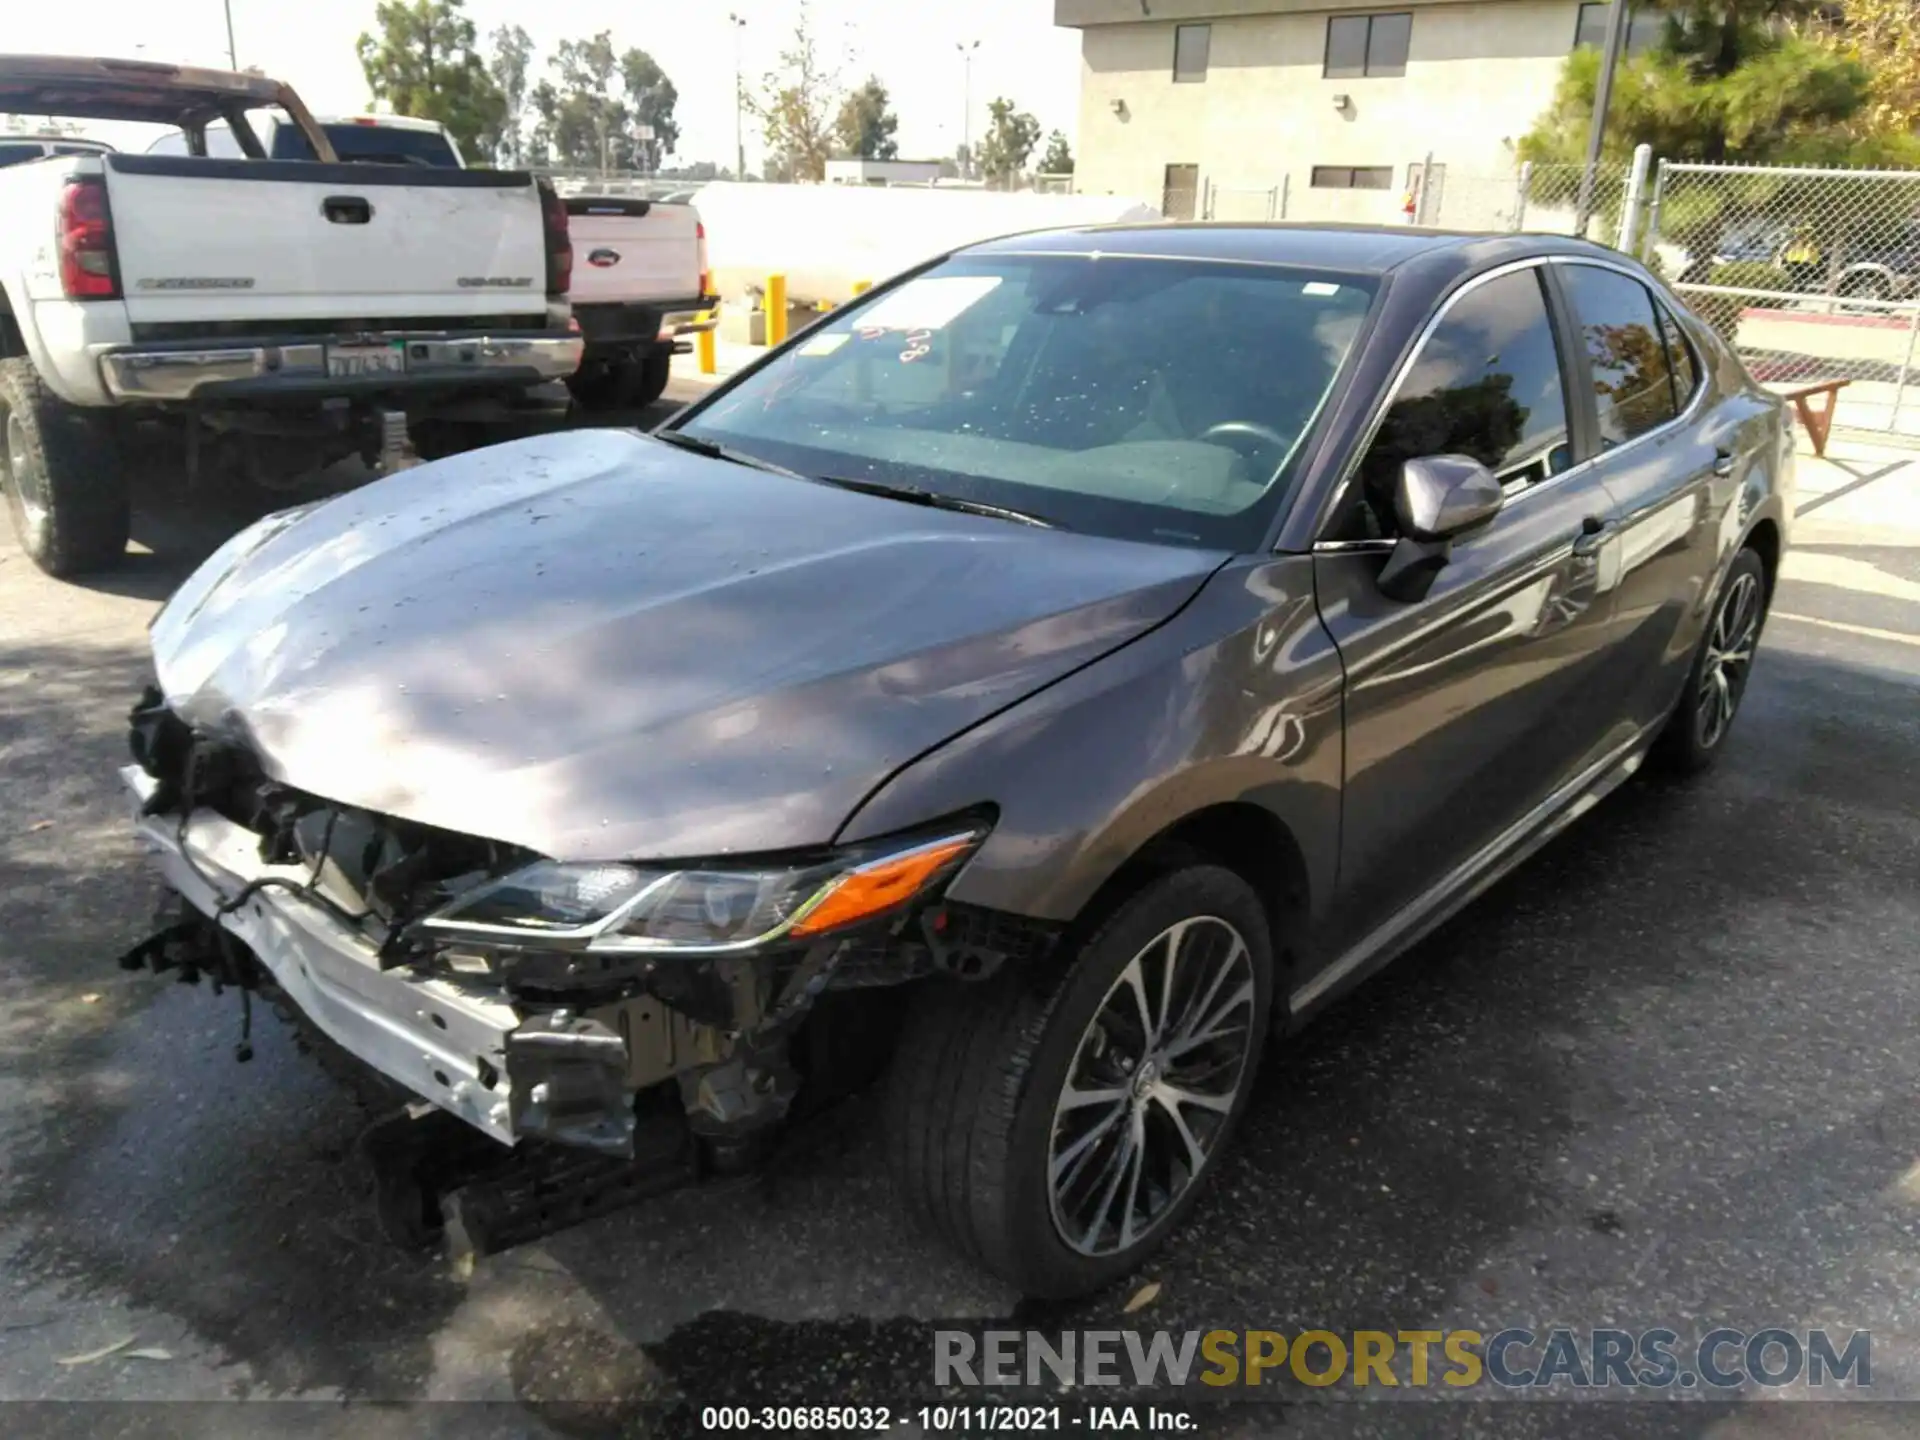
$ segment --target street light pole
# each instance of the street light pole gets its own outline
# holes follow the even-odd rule
[[[1627,0],[1611,0],[1603,45],[1603,55],[1595,92],[1586,159],[1581,176],[1576,211],[1577,227],[1575,233],[1583,237],[1591,214],[1593,189],[1601,154],[1606,118],[1615,71],[1627,22]]]
[[[741,55],[741,33],[747,22],[737,14],[729,12],[728,19],[733,28],[734,40],[736,119],[736,182],[742,182],[747,178],[744,154],[742,66]]]
[[[229,56],[230,70],[238,70],[232,18],[232,0],[224,0],[224,7]]]
[[[962,178],[971,178],[971,172],[976,169],[971,147],[971,132],[970,128],[971,112],[970,85],[971,65],[974,53],[980,47],[977,39],[970,43],[956,41],[956,48],[963,56],[963,150],[965,154],[965,171]]]

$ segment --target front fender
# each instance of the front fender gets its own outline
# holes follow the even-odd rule
[[[993,804],[1000,815],[991,836],[949,887],[954,899],[1055,922],[1072,920],[1106,881],[1157,835],[1197,812],[1226,803],[1259,805],[1286,826],[1306,861],[1310,909],[1331,894],[1335,875],[1343,766],[1340,661],[1314,607],[1310,556],[1285,556],[1235,561],[1214,576],[1185,610],[1161,627],[923,756],[889,778],[850,818],[837,839],[849,841],[878,836],[976,805]]]

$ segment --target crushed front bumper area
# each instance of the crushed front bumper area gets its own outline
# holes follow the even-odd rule
[[[524,1018],[503,996],[438,978],[420,978],[405,970],[383,970],[375,946],[323,908],[294,893],[309,878],[303,867],[262,863],[258,836],[215,812],[196,810],[183,827],[178,814],[139,814],[137,836],[172,889],[243,944],[284,996],[336,1044],[402,1086],[449,1111],[504,1144],[514,1144],[524,1133],[514,1114],[508,1043]],[[119,772],[142,812],[160,785],[135,764]],[[524,1083],[523,1122],[533,1101],[533,1083]]]

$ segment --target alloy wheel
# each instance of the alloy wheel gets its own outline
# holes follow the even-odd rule
[[[1710,749],[1718,744],[1731,724],[1749,674],[1759,631],[1762,610],[1759,581],[1751,572],[1737,575],[1723,598],[1710,633],[1696,701],[1696,714],[1701,746]]]
[[[0,491],[4,492],[13,523],[23,548],[33,551],[39,549],[49,517],[44,499],[31,488],[29,450],[25,426],[15,412],[5,410],[4,447],[0,449]]]
[[[1048,1173],[1052,1219],[1062,1241],[1084,1256],[1102,1256],[1132,1249],[1153,1233],[1203,1171],[1224,1133],[1251,1068],[1257,990],[1252,959],[1242,934],[1222,918],[1207,916],[1185,919],[1163,931],[1136,954],[1109,989],[1081,1037],[1054,1109]]]

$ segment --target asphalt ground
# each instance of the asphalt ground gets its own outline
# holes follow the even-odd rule
[[[1285,1402],[1222,1407],[1167,1393],[1211,1434],[1877,1437],[1920,1433],[1920,945],[1920,527],[1875,516],[1920,516],[1920,468],[1896,457],[1833,468],[1800,536],[1730,748],[1715,772],[1687,785],[1637,778],[1494,891],[1271,1057],[1240,1140],[1193,1219],[1143,1275],[1161,1288],[1140,1312],[1122,1316],[1133,1285],[1068,1307],[1033,1307],[924,1240],[893,1206],[866,1103],[837,1115],[822,1143],[758,1182],[669,1196],[461,1269],[380,1241],[355,1143],[369,1117],[269,1020],[256,1014],[254,1060],[236,1065],[237,1000],[116,970],[114,956],[142,935],[158,894],[131,844],[115,774],[154,605],[208,550],[272,498],[162,500],[135,527],[146,554],[86,587],[51,583],[0,539],[0,1434],[124,1435],[698,1433],[702,1405],[768,1401],[914,1406],[929,1400],[935,1328],[1384,1330],[1569,1326],[1871,1329],[1874,1400],[1843,1404],[1749,1387],[1725,1404],[1670,1398],[1290,1389]]]

